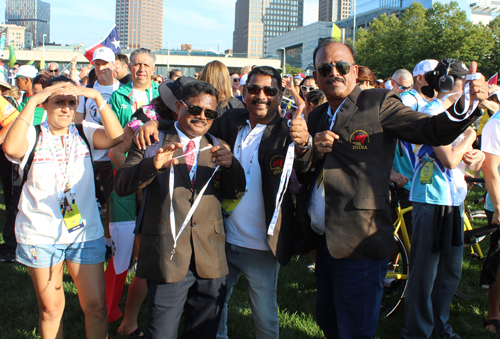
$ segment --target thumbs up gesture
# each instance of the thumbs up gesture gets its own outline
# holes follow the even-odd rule
[[[308,143],[309,135],[307,125],[305,120],[302,116],[302,112],[305,107],[305,104],[300,104],[297,109],[289,123],[290,129],[290,134],[292,139],[296,145],[303,147]]]
[[[489,94],[488,91],[488,85],[483,75],[480,75],[479,79],[472,80],[469,82],[470,90],[470,94],[471,104],[474,100],[478,100],[481,102],[487,99]],[[477,71],[477,64],[474,60],[470,66],[469,71],[469,75],[474,75]]]

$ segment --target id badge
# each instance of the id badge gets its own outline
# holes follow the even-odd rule
[[[421,170],[420,179],[421,184],[432,184],[433,174],[433,162],[431,161],[426,161],[423,165]]]
[[[62,208],[61,213],[62,211],[64,221],[69,233],[73,232],[80,229],[84,227],[84,223],[83,221],[77,205],[75,204],[77,203],[71,203],[69,204],[65,203],[65,206]]]
[[[225,217],[228,218],[230,215],[234,210],[241,200],[242,199],[223,199],[221,203],[222,210]]]

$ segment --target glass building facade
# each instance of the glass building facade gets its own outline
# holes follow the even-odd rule
[[[7,0],[6,3],[5,19],[7,24],[11,24],[26,27],[26,32],[30,32],[33,33],[34,41],[34,45],[42,46],[43,36],[45,33],[45,43],[50,42],[50,4],[39,0]]]

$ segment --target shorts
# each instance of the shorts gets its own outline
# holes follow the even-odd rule
[[[56,265],[65,260],[80,264],[96,264],[104,262],[105,258],[106,249],[104,241],[104,236],[95,240],[68,244],[57,244],[39,245],[17,244],[16,255],[16,261],[29,267],[38,268],[46,268]]]

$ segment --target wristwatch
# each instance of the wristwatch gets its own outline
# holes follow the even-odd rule
[[[306,145],[304,146],[300,146],[296,144],[295,146],[300,149],[303,150],[307,150],[311,149],[312,145],[312,137],[313,136],[309,135],[308,141]]]

